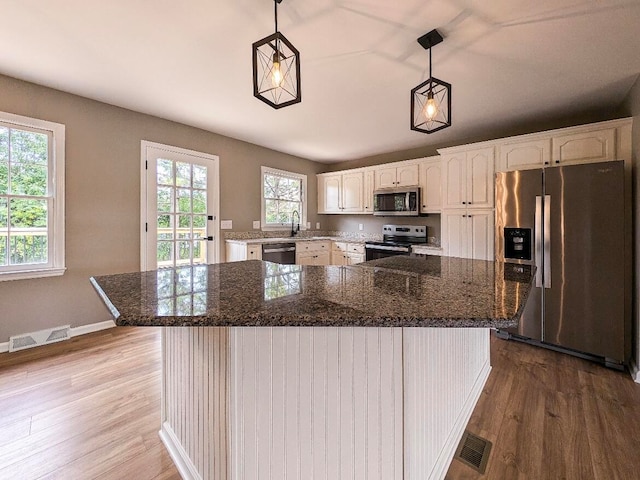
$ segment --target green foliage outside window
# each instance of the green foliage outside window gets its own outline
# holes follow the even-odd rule
[[[48,208],[48,180],[49,142],[46,134],[0,126],[0,265],[36,263],[46,263],[48,259],[48,234],[47,230]]]
[[[302,180],[294,178],[289,178],[277,175],[265,174],[263,178],[263,186],[265,206],[265,220],[267,224],[275,225],[288,224],[292,222],[293,216],[293,212],[296,211],[301,215],[302,207]]]

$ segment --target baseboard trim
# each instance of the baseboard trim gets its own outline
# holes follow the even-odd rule
[[[168,452],[183,480],[201,480],[201,477],[196,468],[187,454],[168,422],[163,422],[159,435]]]
[[[431,479],[444,479],[455,454],[456,450],[483,390],[492,368],[488,359],[487,359],[474,383],[473,387],[466,400],[443,448],[440,453],[430,476]]]
[[[107,321],[105,321],[71,328],[71,337],[82,335],[99,331],[115,327],[115,323],[112,319]]]
[[[640,383],[640,369],[638,365],[635,361],[636,360],[631,360],[631,361],[629,365],[629,371],[633,380],[637,383]]]
[[[70,330],[70,335],[72,338],[77,336],[95,332],[115,327],[115,323],[112,319],[107,321],[99,322],[91,324],[79,326],[80,327],[72,327]],[[9,352],[9,342],[0,343],[0,353],[5,353]]]

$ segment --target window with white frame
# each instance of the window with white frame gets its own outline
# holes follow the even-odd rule
[[[292,224],[299,224],[304,228],[306,216],[306,175],[266,167],[262,167],[262,227],[266,229],[279,229],[290,228]]]
[[[0,112],[0,280],[10,280],[58,275],[63,275],[65,268],[64,245],[64,153],[65,125]]]

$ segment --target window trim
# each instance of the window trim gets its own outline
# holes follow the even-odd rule
[[[291,228],[289,224],[267,225],[265,216],[266,212],[264,190],[264,178],[265,174],[269,174],[297,179],[302,181],[302,189],[301,200],[302,206],[300,214],[300,230],[306,230],[307,208],[307,175],[303,174],[274,168],[265,166],[261,166],[261,174],[260,178],[261,188],[261,217],[260,222],[262,231],[285,231]]]
[[[66,270],[65,259],[65,125],[57,123],[4,112],[0,112],[0,122],[16,129],[32,129],[48,131],[51,135],[51,147],[50,170],[51,174],[49,182],[51,186],[51,195],[52,211],[49,216],[51,223],[48,227],[48,241],[52,244],[50,248],[51,255],[50,262],[45,266],[34,264],[18,266],[10,270],[0,271],[0,281],[16,280],[57,276],[63,275]]]

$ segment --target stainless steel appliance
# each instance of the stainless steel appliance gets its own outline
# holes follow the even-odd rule
[[[410,187],[382,189],[374,191],[374,215],[383,216],[418,216],[420,203],[420,188],[416,186]]]
[[[427,243],[427,226],[398,225],[383,225],[383,242],[371,241],[365,242],[366,261],[398,255],[409,255],[411,252],[411,244],[422,244]]]
[[[630,359],[630,293],[625,262],[631,264],[625,218],[628,214],[625,196],[624,162],[616,161],[500,173],[496,174],[496,259],[509,262],[505,268],[531,268],[525,265],[537,266],[534,285],[518,328],[498,331],[499,336],[523,341],[600,361],[611,367],[621,368]]]
[[[284,243],[273,243],[263,244],[262,249],[262,260],[282,264],[295,264],[296,260],[295,255],[296,247],[294,242],[286,242]]]

